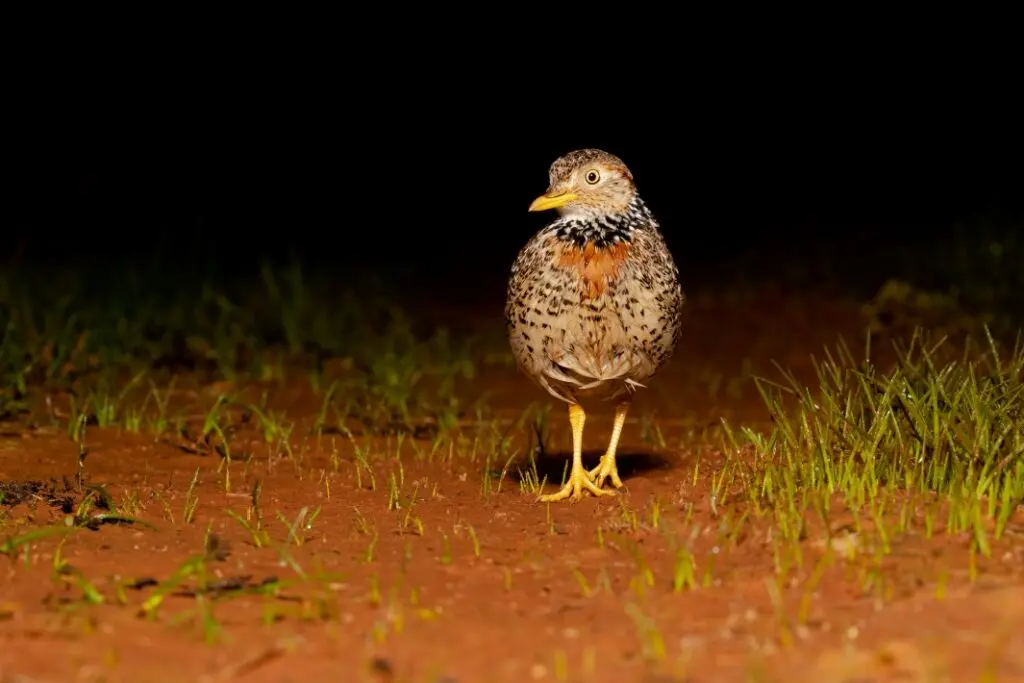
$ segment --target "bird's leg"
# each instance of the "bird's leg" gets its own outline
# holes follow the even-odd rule
[[[619,440],[626,416],[630,406],[629,401],[624,401],[617,405],[612,433],[607,451],[601,458],[600,463],[588,473],[598,487],[602,486],[605,479],[610,477],[613,485],[617,488],[621,488],[623,484],[618,474],[615,460]]]
[[[569,480],[558,493],[541,496],[539,502],[554,502],[568,498],[575,502],[581,500],[584,489],[597,496],[604,495],[614,495],[613,491],[605,491],[595,486],[582,464],[582,440],[585,415],[583,408],[579,404],[569,403],[569,417],[572,430],[573,448],[573,461]]]

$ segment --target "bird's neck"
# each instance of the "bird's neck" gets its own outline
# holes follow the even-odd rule
[[[656,229],[657,224],[651,212],[639,197],[634,197],[624,211],[613,213],[571,214],[562,216],[550,224],[545,230],[560,240],[572,243],[579,247],[590,244],[597,248],[604,248],[631,242],[638,231]]]

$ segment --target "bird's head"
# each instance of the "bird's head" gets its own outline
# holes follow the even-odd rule
[[[624,163],[614,155],[595,149],[584,149],[570,152],[554,161],[549,170],[549,188],[529,206],[529,211],[540,211],[555,209],[564,216],[594,217],[625,212],[636,195],[636,190],[631,173]]]

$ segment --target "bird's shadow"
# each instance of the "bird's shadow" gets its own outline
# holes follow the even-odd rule
[[[533,475],[535,469],[539,481],[546,480],[549,485],[561,485],[563,480],[567,480],[572,464],[573,455],[571,451],[544,451],[535,455],[532,461],[528,461],[519,467],[520,482]],[[651,471],[670,468],[671,464],[668,458],[658,453],[624,450],[616,454],[617,471],[625,484],[630,479]],[[583,451],[582,461],[585,469],[590,470],[597,466],[605,451]]]

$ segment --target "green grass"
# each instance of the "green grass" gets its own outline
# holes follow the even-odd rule
[[[761,612],[771,629],[749,641],[790,649],[814,627],[815,595],[839,575],[882,609],[898,596],[901,578],[887,563],[908,539],[964,538],[969,547],[964,566],[928,566],[923,589],[945,601],[959,577],[975,582],[1008,541],[1007,529],[1024,495],[1024,346],[983,326],[998,316],[966,317],[958,301],[894,283],[865,305],[866,323],[875,333],[908,324],[910,335],[894,337],[893,367],[854,354],[846,342],[824,350],[809,386],[781,365],[770,377],[753,378],[746,358],[737,378],[700,367],[693,381],[713,407],[758,396],[771,417],[770,425],[726,422],[701,429],[663,412],[637,412],[639,440],[668,456],[678,493],[582,502],[607,516],[576,523],[560,504],[529,512],[538,491],[560,475],[541,467],[557,426],[564,440],[564,422],[543,399],[522,407],[518,418],[497,419],[479,379],[489,362],[508,362],[501,329],[469,335],[437,327],[367,289],[338,290],[293,268],[263,267],[247,287],[211,276],[169,286],[130,271],[123,279],[0,271],[0,420],[27,429],[43,426],[68,439],[66,491],[0,487],[0,551],[14,567],[32,567],[40,548],[60,543],[90,543],[88,534],[106,525],[129,525],[141,535],[167,526],[211,535],[212,524],[283,569],[287,577],[260,585],[217,580],[211,546],[182,558],[137,601],[144,617],[195,625],[204,642],[222,643],[229,634],[216,615],[226,599],[260,596],[267,624],[289,617],[337,623],[340,599],[328,586],[337,576],[313,566],[322,542],[352,542],[337,560],[361,578],[345,578],[374,610],[368,640],[379,645],[403,637],[412,623],[446,624],[437,594],[426,605],[405,565],[414,552],[438,571],[491,571],[495,589],[515,592],[520,567],[558,562],[559,539],[586,537],[598,556],[551,571],[583,602],[615,601],[617,617],[632,628],[640,661],[674,664],[678,653],[664,609],[731,585],[739,560],[760,564]],[[147,436],[212,460],[188,470],[151,497],[90,482],[102,429]],[[53,579],[74,591],[73,609],[123,605],[128,580],[103,582],[68,563],[62,544],[53,556]],[[517,564],[504,556],[511,542],[495,521],[510,512],[536,515],[532,539],[550,554]],[[486,516],[433,522],[452,480],[467,481]],[[281,511],[263,487],[280,467],[308,487],[308,499]],[[68,507],[53,525],[26,529],[40,519],[14,519],[8,512],[29,499]],[[593,668],[553,645],[548,663],[556,681]],[[316,398],[302,409],[283,408],[275,399],[297,384]],[[154,526],[144,521],[147,506],[162,519]],[[901,306],[900,326],[890,319],[895,301]],[[220,509],[234,495],[245,507]],[[751,561],[749,538],[763,544]],[[341,506],[345,520],[325,522]]]
[[[331,438],[333,470],[339,471],[336,436],[350,442],[358,488],[388,490],[387,509],[401,513],[398,529],[424,531],[412,508],[429,493],[405,481],[401,454],[412,447],[418,459],[451,463],[456,456],[482,463],[481,497],[501,495],[504,478],[514,472],[526,497],[533,497],[545,482],[535,463],[550,436],[549,404],[528,406],[514,426],[488,422],[486,403],[468,404],[478,368],[501,344],[485,345],[488,333],[469,338],[425,325],[372,290],[329,292],[325,282],[304,277],[299,268],[262,266],[256,288],[222,284],[216,278],[164,287],[132,270],[122,280],[85,277],[71,279],[9,270],[0,272],[0,324],[5,329],[0,351],[0,414],[8,419],[41,412],[79,445],[78,478],[86,466],[89,424],[137,433],[185,433],[185,407],[175,404],[172,393],[184,384],[230,382],[234,388],[208,404],[200,433],[188,435],[190,448],[215,451],[230,465],[222,471],[224,491],[232,490],[230,461],[248,457],[232,451],[233,411],[247,413],[275,453],[301,463],[302,455],[292,451],[296,439],[315,433],[318,445]],[[1019,345],[1002,353],[992,336],[952,357],[953,347],[915,331],[890,372],[853,356],[843,344],[816,363],[817,386],[805,387],[780,367],[781,380],[755,380],[775,425],[769,433],[723,423],[726,464],[709,472],[712,510],[728,516],[731,502],[750,502],[757,516],[772,514],[784,539],[799,539],[804,524],[796,518],[809,508],[827,515],[828,499],[835,494],[866,519],[881,519],[891,491],[937,496],[951,505],[940,524],[948,529],[975,532],[980,552],[989,552],[980,520],[994,518],[997,538],[1024,494],[1024,437],[1020,428],[1022,351]],[[321,402],[308,433],[296,434],[297,417],[267,406],[273,389],[264,388],[256,401],[238,395],[245,382],[279,383],[304,377]],[[916,308],[941,309],[946,301],[893,286],[867,308],[876,317],[880,300],[910,300]],[[660,501],[645,511],[620,510],[623,526],[659,529],[663,515]],[[661,450],[669,447],[655,416],[640,414],[641,440]],[[382,459],[395,463],[384,472],[375,466],[373,436],[393,436]],[[196,470],[179,516],[191,523],[201,501],[195,496]],[[682,549],[677,587],[701,581]],[[257,545],[262,542],[262,521],[249,531]],[[53,403],[62,392],[69,392],[66,408]],[[936,521],[934,509],[926,512],[929,534]],[[792,561],[777,549],[779,567]],[[526,435],[523,446],[512,446],[515,435]],[[476,430],[452,430],[471,421]],[[353,424],[365,430],[361,438],[352,432]],[[1017,246],[1009,241],[999,257]]]
[[[938,496],[952,504],[947,527],[955,531],[973,530],[982,515],[997,519],[996,536],[1024,496],[1024,379],[1024,348],[1020,344],[1003,353],[990,336],[984,348],[970,344],[956,357],[942,339],[930,343],[924,334],[915,334],[905,348],[898,348],[896,366],[886,373],[867,361],[854,359],[844,344],[816,364],[818,387],[801,386],[790,374],[788,385],[760,379],[758,384],[775,426],[768,434],[743,427],[737,437],[730,431],[731,453],[750,455],[732,460],[730,478],[746,483],[744,496],[788,512],[811,504],[822,494],[840,494],[847,506],[875,514],[886,490]],[[791,527],[782,527],[788,536],[795,532]]]
[[[0,419],[10,419],[29,411],[33,390],[73,391],[68,407],[51,406],[51,414],[73,429],[80,414],[99,426],[118,426],[132,432],[163,432],[175,424],[169,392],[186,372],[194,382],[307,380],[311,389],[323,397],[317,427],[321,433],[351,418],[374,432],[438,430],[451,426],[472,407],[461,399],[466,382],[474,377],[477,338],[455,337],[445,328],[431,327],[363,285],[336,292],[326,280],[307,279],[296,265],[277,269],[264,264],[257,281],[240,284],[213,272],[197,281],[131,270],[120,278],[101,270],[45,272],[0,268]],[[255,414],[269,443],[286,437],[292,425],[281,415],[250,402],[245,406]],[[325,385],[324,372],[339,375]],[[214,427],[215,419],[205,426],[203,436]]]

